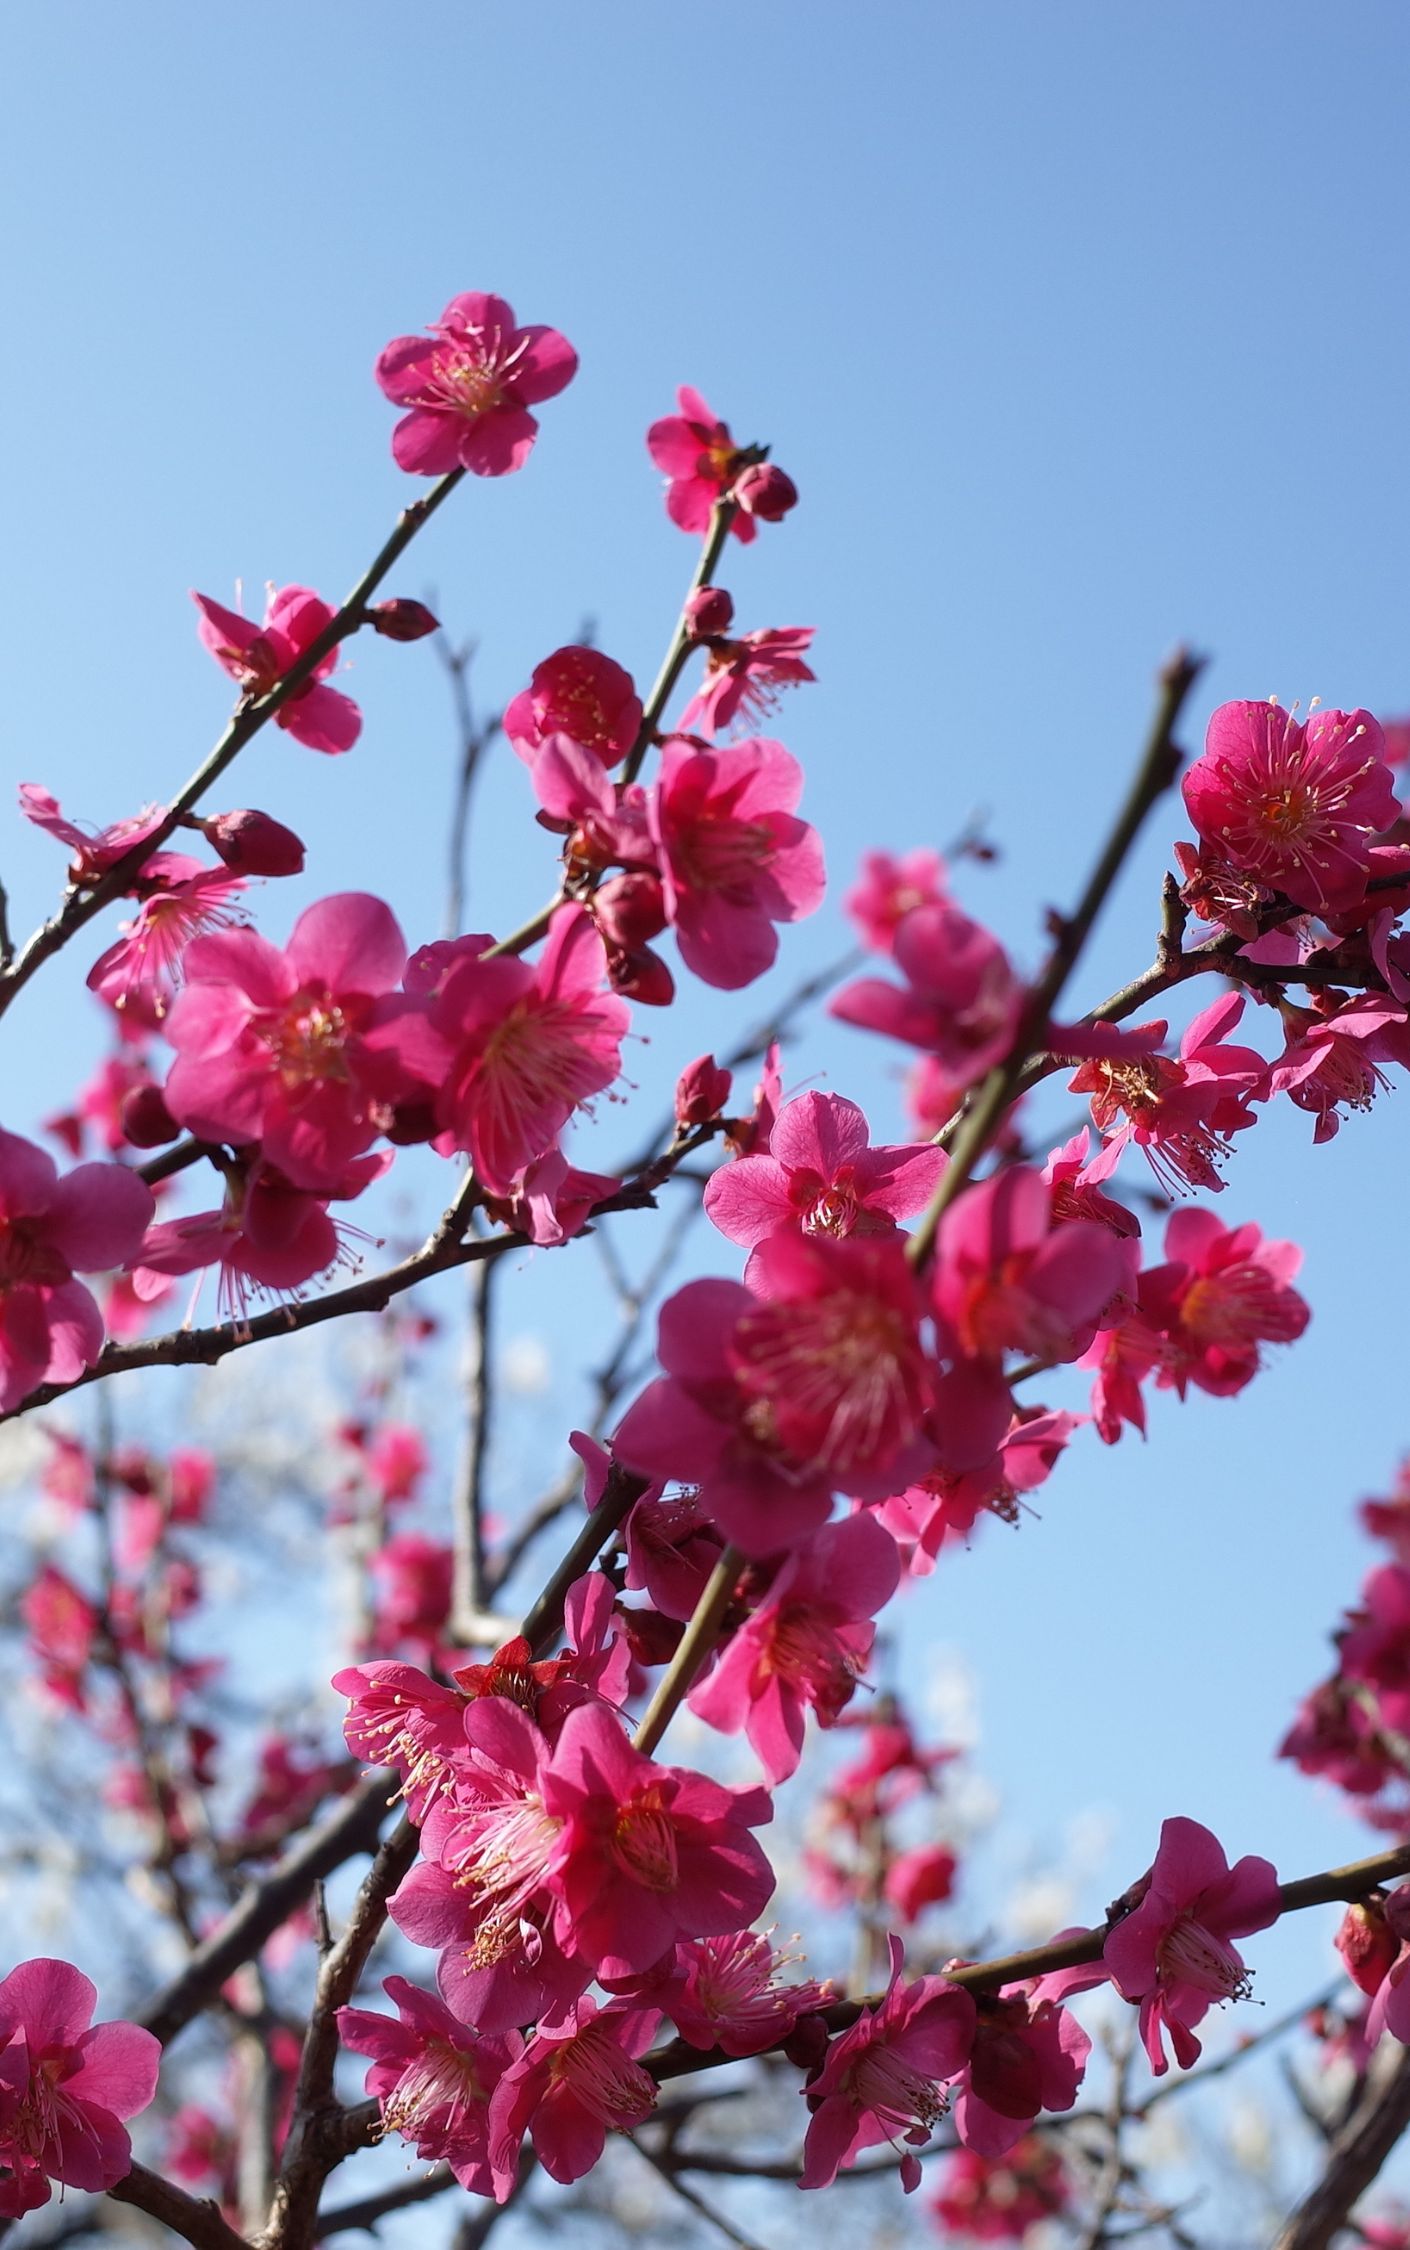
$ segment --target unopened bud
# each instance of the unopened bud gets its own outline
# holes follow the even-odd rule
[[[732,497],[749,514],[767,522],[778,521],[797,504],[799,495],[793,480],[771,462],[752,466],[743,473],[734,487]]]
[[[423,603],[409,598],[391,598],[367,610],[367,619],[379,635],[400,642],[413,642],[440,630],[439,621]]]
[[[706,585],[691,594],[685,605],[684,616],[692,638],[699,640],[717,638],[727,633],[733,620],[735,606],[727,590]]]
[[[162,1089],[154,1083],[134,1088],[123,1097],[119,1110],[120,1129],[127,1142],[136,1148],[154,1148],[168,1144],[179,1137],[181,1129],[167,1107]]]
[[[215,852],[228,868],[242,875],[275,877],[290,876],[303,871],[306,847],[294,832],[262,811],[241,808],[202,820],[199,825]]]
[[[675,1092],[675,1116],[678,1129],[682,1131],[705,1124],[718,1117],[729,1096],[732,1084],[732,1074],[717,1064],[712,1055],[704,1055],[686,1067],[678,1080]]]
[[[1350,1977],[1363,1993],[1374,1995],[1398,1955],[1399,1943],[1386,1918],[1382,1901],[1372,1898],[1349,1906],[1334,1941]]]
[[[595,894],[594,911],[598,926],[608,943],[628,952],[641,948],[665,929],[667,921],[664,891],[658,876],[644,871],[624,873],[604,883]]]
[[[666,963],[647,947],[631,951],[609,950],[608,976],[612,989],[646,1006],[668,1006],[675,995],[674,979]]]

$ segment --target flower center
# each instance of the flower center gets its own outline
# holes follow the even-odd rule
[[[916,1432],[924,1409],[924,1361],[914,1329],[894,1306],[854,1291],[838,1290],[820,1300],[763,1306],[740,1319],[729,1349],[737,1377],[747,1400],[746,1424],[762,1436],[764,1428],[801,1465],[838,1474],[891,1457]]]
[[[860,2108],[872,2112],[891,2133],[898,2131],[924,2139],[949,2107],[948,2095],[884,2044],[868,2048],[849,2073],[853,2097]]]
[[[1182,1915],[1160,1943],[1158,1955],[1161,1972],[1167,1979],[1191,1984],[1219,1999],[1249,1998],[1251,1991],[1251,1976],[1240,1956],[1228,1942],[1218,1937],[1191,1914]]]
[[[424,2137],[435,2124],[449,2122],[448,2114],[488,2100],[478,2074],[474,2056],[443,2039],[433,2037],[408,2067],[382,2109],[384,2126],[412,2141]]]
[[[349,1077],[345,1050],[350,1030],[342,1010],[327,994],[299,993],[282,1014],[261,1028],[286,1085],[294,1086],[329,1080],[347,1081]]]
[[[674,1890],[679,1876],[675,1828],[662,1803],[660,1789],[653,1786],[633,1797],[617,1814],[611,1842],[612,1854],[623,1871],[644,1888],[662,1893]]]
[[[34,1235],[31,1222],[0,1218],[0,1290],[24,1284],[45,1287],[61,1286],[72,1279],[71,1268],[58,1252]]]
[[[608,2028],[593,2020],[572,2041],[559,2048],[550,2066],[551,2077],[565,2084],[588,2111],[611,2130],[626,2130],[644,2121],[655,2106],[658,2091],[654,2079],[631,2058],[625,2055]]]

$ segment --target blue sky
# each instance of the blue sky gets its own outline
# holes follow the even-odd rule
[[[501,701],[584,619],[638,676],[652,673],[694,554],[666,520],[641,434],[687,380],[796,476],[803,505],[728,569],[743,624],[815,623],[819,686],[790,700],[778,728],[804,761],[839,895],[862,845],[942,841],[982,805],[1004,860],[960,888],[1025,963],[1038,957],[1041,907],[1071,899],[1141,734],[1157,661],[1182,636],[1212,654],[1190,732],[1228,695],[1410,707],[1405,546],[1406,199],[1402,114],[1410,21],[1397,5],[886,5],[867,22],[839,0],[689,10],[546,0],[530,13],[429,1],[410,15],[365,4],[111,10],[52,0],[11,40],[7,271],[4,781],[43,780],[75,814],[105,820],[175,786],[221,727],[225,685],[197,643],[187,592],[301,580],[334,595],[351,583],[406,495],[370,366],[386,338],[424,325],[457,289],[488,287],[571,335],[583,359],[524,476],[460,492],[393,580],[480,641],[479,693]],[[1224,1206],[1305,1243],[1313,1330],[1238,1402],[1158,1403],[1149,1448],[1078,1446],[1016,1538],[996,1526],[907,1613],[905,1648],[922,1671],[933,1643],[960,1649],[980,1678],[984,1760],[1014,1824],[1044,1844],[1089,1805],[1114,1813],[1113,1880],[1139,1872],[1165,1812],[1189,1812],[1296,1873],[1363,1849],[1362,1832],[1268,1755],[1367,1559],[1348,1513],[1410,1443],[1400,1305],[1407,1246],[1403,1091],[1313,1159],[1306,1119],[1274,1117],[1237,1153]],[[371,645],[343,678],[368,722],[351,758],[318,759],[272,730],[248,754],[229,802],[262,804],[308,838],[308,875],[260,904],[272,936],[323,891],[366,887],[390,899],[415,938],[436,934],[451,753],[444,684],[429,651]],[[58,1103],[99,1032],[79,989],[84,960],[23,998],[6,1027],[0,1103],[19,1130]],[[508,927],[547,895],[551,855],[509,759],[484,788],[473,855],[472,927]],[[1170,820],[1154,823],[1078,981],[1088,1000],[1148,961]],[[789,1072],[857,1095],[887,1135],[901,1122],[891,1058],[859,1033],[807,1041]],[[632,1060],[644,1097],[768,1001],[698,996]],[[45,909],[61,871],[56,848],[0,811],[0,865],[22,929]],[[569,1261],[530,1274],[525,1319],[569,1350],[591,1302]],[[834,906],[787,938],[778,992],[846,942]]]

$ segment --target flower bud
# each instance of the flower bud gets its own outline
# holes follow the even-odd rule
[[[260,810],[239,809],[213,816],[198,823],[203,833],[226,867],[242,875],[277,877],[293,875],[303,871],[306,847],[293,831]]]
[[[793,480],[771,462],[752,466],[743,473],[734,487],[732,497],[746,513],[768,522],[778,521],[797,504],[799,495]]]
[[[1334,1941],[1349,1975],[1362,1992],[1373,1996],[1398,1955],[1399,1944],[1387,1921],[1381,1900],[1372,1898],[1348,1907]]]
[[[594,911],[597,924],[608,944],[626,951],[638,950],[665,929],[667,920],[663,887],[658,877],[643,870],[622,874],[603,884],[595,894]]]
[[[716,638],[727,633],[733,620],[734,606],[731,596],[724,589],[706,585],[692,593],[685,604],[684,615],[691,637],[696,640]]]
[[[677,1127],[681,1131],[710,1122],[720,1114],[732,1087],[732,1074],[717,1064],[708,1053],[687,1066],[678,1080],[675,1092],[675,1115]]]
[[[139,1148],[154,1148],[170,1143],[179,1137],[181,1129],[167,1107],[162,1089],[155,1083],[132,1088],[123,1098],[119,1110],[119,1126],[129,1145]]]
[[[391,598],[367,610],[367,619],[379,635],[400,642],[413,642],[440,630],[439,622],[423,603],[410,598]]]
[[[608,976],[612,989],[647,1006],[668,1006],[673,999],[675,991],[674,980],[666,963],[649,948],[627,951],[611,948],[608,955]]]

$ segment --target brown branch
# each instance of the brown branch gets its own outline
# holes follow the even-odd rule
[[[1324,2250],[1344,2227],[1355,2204],[1377,2176],[1398,2141],[1410,2125],[1410,2052],[1402,2052],[1380,2087],[1376,2087],[1332,2145],[1325,2173],[1278,2234],[1272,2250]]]
[[[1111,1920],[1100,1926],[1079,1931],[1043,1946],[978,1963],[964,1963],[945,1971],[948,1981],[972,1990],[991,1991],[1060,1969],[1095,1963],[1101,1959]],[[1279,1915],[1316,1905],[1363,1898],[1382,1885],[1410,1877],[1410,1844],[1377,1855],[1279,1885]],[[677,2038],[643,2057],[643,2064],[660,2082],[729,2063],[733,2059],[720,2049],[700,2050]],[[869,2010],[881,2005],[880,1993],[859,1999],[834,2002],[816,2013],[830,2032],[849,2029]]]
[[[209,2004],[231,1973],[253,1957],[304,1901],[314,1886],[355,1854],[374,1850],[396,1779],[381,1772],[360,1787],[257,1882],[135,2019],[155,2034],[165,2047]]]
[[[43,963],[57,953],[82,926],[128,890],[145,861],[160,848],[251,739],[312,678],[321,660],[362,625],[368,600],[411,541],[466,473],[456,468],[403,510],[395,527],[340,608],[272,688],[260,696],[242,700],[217,743],[170,804],[160,826],[118,862],[90,889],[69,891],[59,909],[0,970],[0,1015]]]
[[[181,1330],[131,1345],[107,1345],[96,1363],[71,1381],[43,1384],[0,1419],[1,1424],[112,1375],[157,1367],[215,1364],[236,1351],[356,1313],[383,1310],[396,1296],[441,1273],[529,1246],[529,1237],[515,1230],[462,1242],[444,1220],[420,1250],[385,1271],[317,1298],[280,1305],[239,1324],[218,1324],[205,1329]],[[692,1137],[593,1208],[592,1218],[619,1211],[654,1207],[654,1189],[674,1166],[700,1143]]]
[[[213,2200],[195,2197],[142,2165],[135,2165],[127,2176],[106,2191],[112,2200],[131,2205],[160,2222],[198,2250],[248,2250],[247,2239],[231,2227]]]

